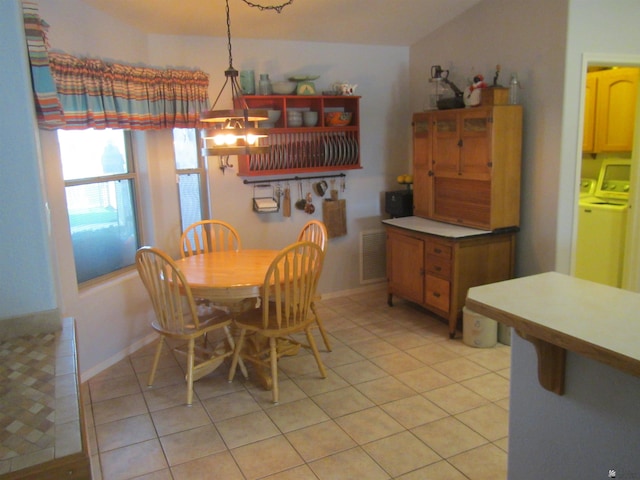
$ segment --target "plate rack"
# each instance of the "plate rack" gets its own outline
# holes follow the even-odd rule
[[[340,96],[274,95],[272,96],[245,96],[248,106],[254,108],[279,110],[283,113],[273,127],[268,129],[269,133],[268,138],[260,141],[271,146],[270,153],[238,156],[238,168],[240,176],[259,176],[306,173],[317,173],[361,168],[360,154],[359,115],[359,96]],[[288,112],[293,110],[310,111],[318,112],[318,125],[308,127],[290,126]],[[338,127],[326,126],[324,120],[324,113],[333,111],[352,112],[352,119],[349,125]]]

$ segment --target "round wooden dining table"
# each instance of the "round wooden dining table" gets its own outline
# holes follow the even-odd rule
[[[260,306],[261,290],[264,284],[266,272],[281,250],[243,249],[235,251],[222,251],[205,253],[186,257],[176,261],[192,291],[194,298],[201,298],[226,307],[235,315]],[[245,340],[244,349],[252,355],[261,353],[268,344],[265,338],[257,334],[248,336]],[[269,368],[257,367],[256,372],[259,380],[266,389],[270,390],[273,386]],[[296,355],[299,350],[299,346],[292,348],[286,339],[278,340],[287,344],[288,355]]]
[[[264,281],[266,272],[280,250],[242,249],[235,251],[222,251],[199,254],[181,259],[176,261],[192,291],[194,297],[203,298],[228,307],[233,310],[246,310],[249,302],[255,305],[256,299],[260,298],[260,291]]]
[[[273,260],[278,255],[279,250],[242,249],[237,251],[221,251],[200,254],[180,259],[176,261],[192,291],[194,297],[208,300],[216,304],[225,306],[233,313],[241,313],[252,308],[257,308],[260,304],[261,289],[264,283],[266,273]],[[255,335],[249,337],[245,342],[245,348],[254,352],[259,352],[264,348],[265,338]],[[267,391],[272,388],[272,380],[268,369],[262,368],[256,368],[257,378]]]

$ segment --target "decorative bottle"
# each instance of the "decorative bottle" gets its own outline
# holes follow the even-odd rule
[[[271,95],[272,93],[272,86],[268,74],[260,74],[260,78],[258,88],[258,93],[261,95]]]
[[[517,74],[512,74],[509,86],[509,104],[513,105],[517,105],[519,102],[519,90],[520,86],[517,78]]]

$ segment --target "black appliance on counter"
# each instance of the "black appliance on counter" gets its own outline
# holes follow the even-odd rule
[[[404,217],[413,215],[413,192],[410,190],[399,190],[397,191],[391,191],[385,192],[385,212],[393,217]]]

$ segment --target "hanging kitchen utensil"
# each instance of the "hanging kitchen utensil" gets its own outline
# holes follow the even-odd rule
[[[316,194],[320,197],[323,197],[327,190],[328,186],[327,187],[327,183],[324,179],[313,184],[313,189]]]
[[[335,179],[331,179],[330,182],[330,196],[331,200],[338,200],[338,191],[335,184],[336,184],[336,180]]]
[[[291,196],[289,183],[288,182],[285,186],[284,191],[282,209],[284,218],[285,217],[290,217],[291,215]]]
[[[283,192],[282,187],[279,182],[278,182],[274,188],[274,197],[280,207],[281,201],[281,197],[283,196]]]
[[[306,200],[306,204],[304,209],[305,213],[309,214],[313,214],[315,211],[315,207],[312,202],[312,194],[310,191],[307,193]]]
[[[277,198],[275,188],[268,184],[258,184],[254,185],[253,202],[253,210],[258,213],[266,213],[277,212],[279,209],[279,195]]]
[[[300,210],[304,210],[305,209],[306,201],[303,196],[302,182],[298,182],[299,198],[295,203],[295,205],[296,209]]]

